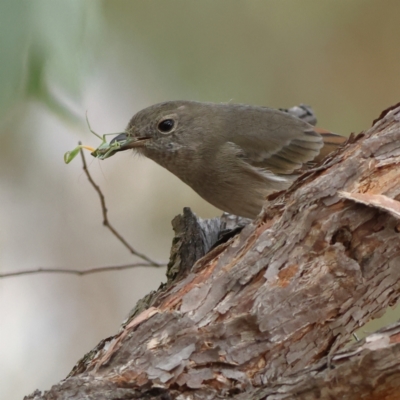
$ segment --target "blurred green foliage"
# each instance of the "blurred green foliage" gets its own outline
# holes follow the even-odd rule
[[[87,72],[87,62],[91,55],[90,49],[95,47],[93,39],[99,35],[100,13],[101,2],[46,0],[25,1],[17,0],[3,0],[0,4],[0,52],[2,56],[0,76],[0,118],[4,118],[5,114],[13,107],[21,106],[24,101],[31,99],[40,101],[48,108],[67,120],[75,121],[77,117],[55,94],[59,90],[69,97],[78,101],[80,97],[82,81]]]

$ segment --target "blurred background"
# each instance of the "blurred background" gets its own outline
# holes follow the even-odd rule
[[[99,140],[89,132],[84,119],[86,109],[93,129],[100,134],[122,131],[133,114],[145,107],[161,101],[181,99],[217,102],[234,102],[282,107],[305,103],[313,106],[322,127],[345,135],[367,129],[382,110],[400,101],[399,1],[352,0],[254,1],[116,0],[112,1],[2,0],[0,4],[0,227],[0,273],[43,267],[84,269],[90,267],[126,264],[137,261],[103,226],[98,197],[84,175],[79,157],[67,166],[63,161],[63,153],[76,147],[78,140],[97,148]],[[37,388],[46,389],[66,376],[80,357],[93,348],[101,339],[114,334],[136,301],[165,280],[165,269],[138,268],[131,270],[80,277],[54,274],[29,275],[0,280],[0,399],[20,399]],[[167,261],[173,233],[170,222],[187,205],[203,218],[219,215],[220,211],[209,205],[176,178],[152,162],[124,152],[103,162],[88,157],[90,171],[105,194],[111,222],[136,249],[159,261]]]

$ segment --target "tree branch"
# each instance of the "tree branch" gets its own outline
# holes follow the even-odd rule
[[[36,393],[31,399],[118,399],[122,398],[153,399],[243,399],[335,398],[358,399],[362,393],[371,393],[370,399],[399,398],[399,326],[355,345],[350,351],[337,353],[349,340],[354,331],[398,302],[400,293],[400,259],[399,220],[395,212],[400,195],[400,108],[395,108],[382,117],[370,130],[354,138],[321,166],[303,175],[288,191],[270,197],[259,217],[239,233],[213,248],[193,265],[185,264],[183,274],[180,269],[185,257],[175,258],[175,271],[168,283],[147,298],[122,325],[117,334],[104,340],[78,363],[67,379],[43,394]]]
[[[159,264],[155,265],[147,263],[132,263],[134,264],[120,265],[110,266],[96,267],[83,270],[70,269],[64,268],[41,268],[41,267],[34,269],[22,270],[14,272],[0,273],[0,278],[7,278],[11,277],[27,275],[48,273],[67,274],[82,276],[96,273],[109,272],[119,271],[129,269],[140,267],[165,267],[167,264]]]

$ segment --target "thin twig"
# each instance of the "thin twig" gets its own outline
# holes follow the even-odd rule
[[[134,255],[148,262],[152,266],[157,267],[163,265],[151,259],[145,255],[135,250],[115,229],[110,223],[108,219],[107,210],[105,202],[105,198],[100,188],[94,181],[89,172],[84,154],[81,148],[80,152],[82,160],[83,169],[89,181],[98,194],[99,196],[102,210],[103,220],[103,225],[107,227],[122,244]],[[81,142],[78,143],[81,145]]]
[[[84,270],[49,268],[41,268],[5,273],[0,273],[0,279],[17,276],[45,273],[57,273],[79,275],[79,276],[110,271],[116,271],[139,267],[162,267],[168,264],[156,262],[145,255],[136,251],[112,226],[109,222],[107,214],[107,210],[105,202],[105,198],[99,186],[94,181],[89,172],[82,148],[80,151],[84,171],[89,181],[98,194],[100,199],[103,217],[103,224],[128,248],[131,253],[147,262],[144,263],[139,263],[117,266],[96,267],[94,268]],[[81,142],[79,142],[80,146]]]
[[[159,267],[167,265],[165,264],[160,264],[138,263],[125,265],[115,266],[97,267],[89,269],[83,270],[66,269],[48,268],[41,268],[5,273],[0,274],[0,279],[5,278],[23,275],[37,274],[42,273],[58,273],[78,275],[80,276],[85,275],[96,273],[111,271],[122,270],[134,268],[139,267]]]

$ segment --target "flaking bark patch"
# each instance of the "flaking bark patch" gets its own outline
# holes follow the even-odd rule
[[[397,304],[400,296],[400,239],[399,235],[400,157],[400,108],[395,108],[384,115],[373,128],[353,139],[320,166],[302,176],[289,190],[270,199],[260,216],[236,235],[204,255],[217,238],[218,222],[204,223],[186,210],[182,220],[188,220],[189,227],[174,221],[180,236],[174,243],[173,271],[167,284],[147,299],[146,305],[135,310],[113,339],[101,343],[91,355],[83,359],[68,379],[40,398],[65,398],[78,399],[81,388],[104,389],[104,399],[131,398],[218,399],[229,398],[246,400],[267,398],[282,399],[345,398],[354,399],[375,394],[380,399],[398,398],[400,377],[398,327],[388,329],[348,350],[337,353],[348,341],[353,332],[372,318],[380,315],[388,306]],[[186,233],[196,236],[192,250]],[[357,387],[359,392],[350,397],[352,388]],[[208,231],[213,240],[203,240]]]

